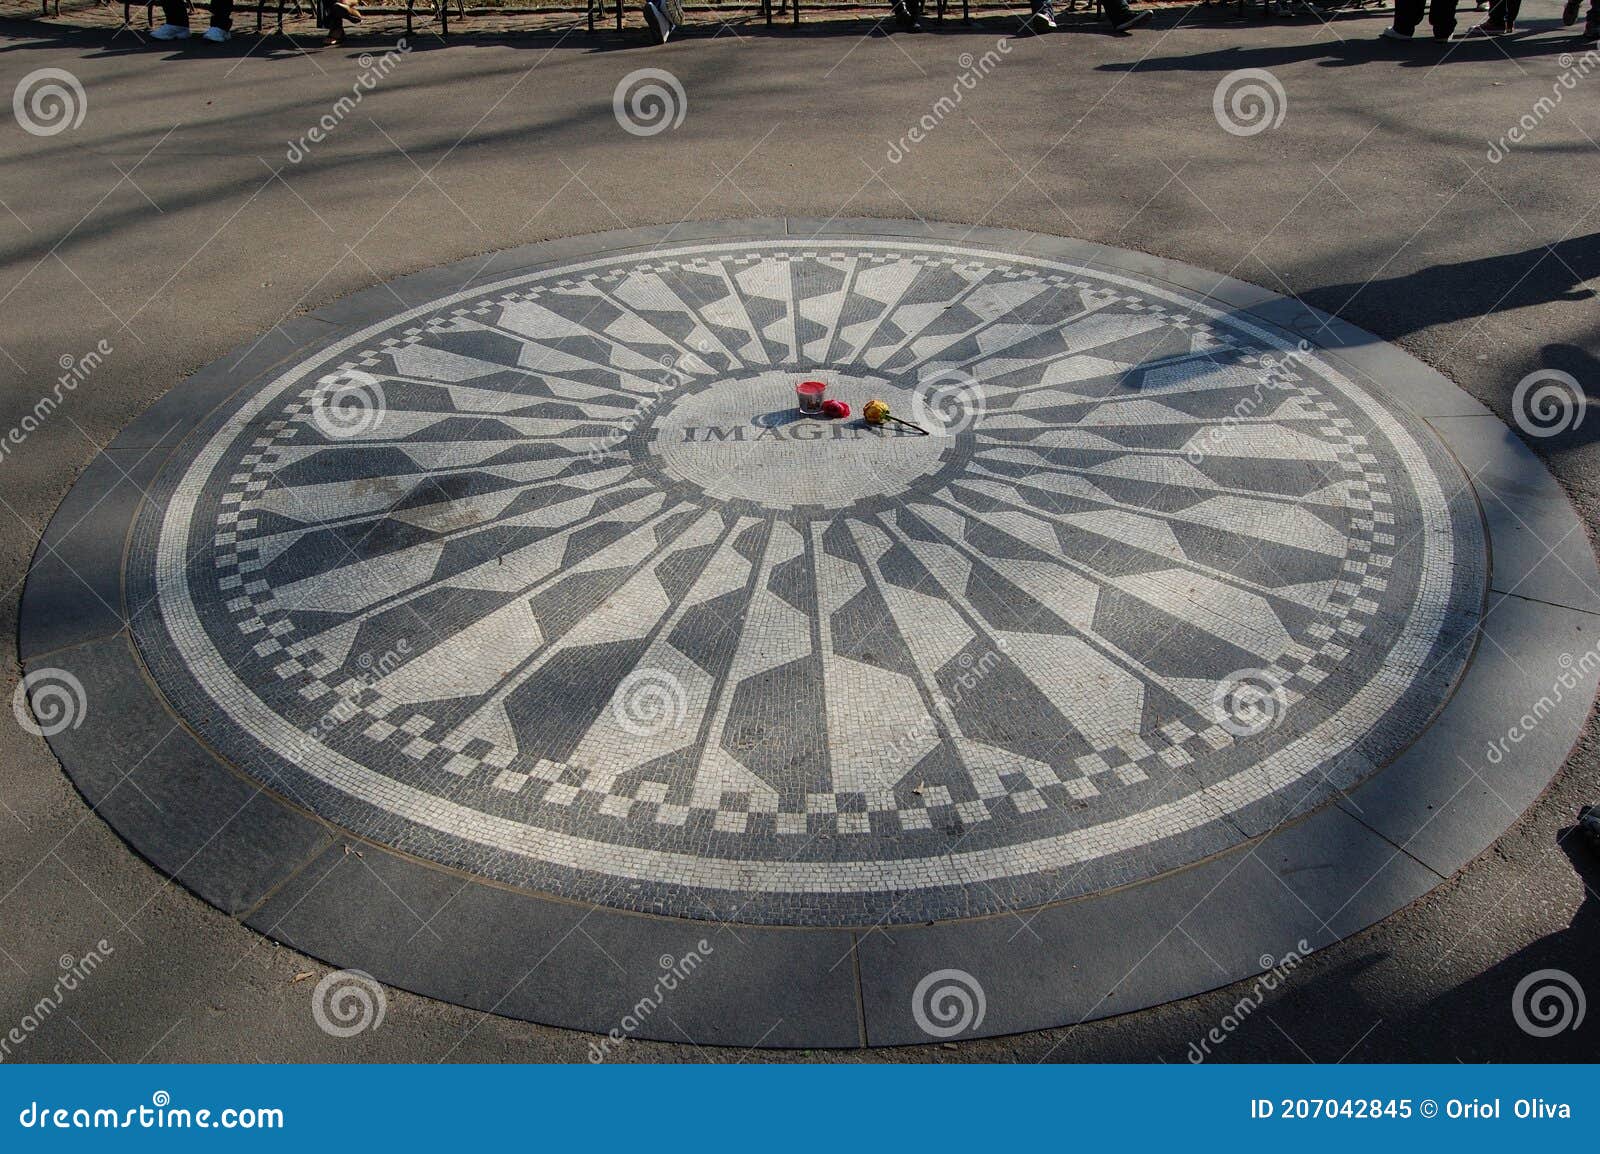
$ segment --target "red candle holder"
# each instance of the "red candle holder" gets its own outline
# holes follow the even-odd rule
[[[809,415],[816,415],[821,413],[827,386],[824,381],[803,381],[796,386],[799,408],[802,413]]]

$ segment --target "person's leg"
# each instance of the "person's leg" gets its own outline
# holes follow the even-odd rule
[[[1435,40],[1448,40],[1456,29],[1458,0],[1431,0],[1429,7],[1430,22]]]
[[[1106,17],[1116,30],[1124,31],[1151,18],[1151,12],[1147,9],[1136,13],[1131,7],[1128,0],[1103,0],[1103,10]]]
[[[899,26],[907,30],[916,30],[920,28],[921,6],[919,0],[893,0],[891,7],[893,16]]]
[[[669,15],[665,0],[643,0],[642,15],[648,31],[655,43],[666,43],[675,28]]]
[[[150,31],[150,36],[154,39],[164,41],[186,39],[189,35],[189,19],[186,0],[161,0],[164,14],[164,24]]]
[[[327,46],[335,46],[343,42],[343,15],[339,6],[332,0],[324,0],[321,5]]]
[[[1512,16],[1509,10],[1508,0],[1491,0],[1485,21],[1469,30],[1469,34],[1476,36],[1498,33],[1509,26]]]
[[[1397,0],[1394,19],[1393,31],[1402,35],[1410,36],[1421,21],[1425,11],[1426,0]]]
[[[1512,31],[1520,11],[1520,0],[1492,0],[1486,21],[1472,30],[1474,33],[1493,34]]]
[[[231,28],[232,0],[211,0],[209,26],[202,35],[204,40],[213,43],[223,43],[231,38]]]

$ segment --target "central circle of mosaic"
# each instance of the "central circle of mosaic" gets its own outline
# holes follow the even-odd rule
[[[1040,904],[1176,869],[1325,803],[1411,742],[1444,700],[1469,654],[1464,640],[1484,587],[1483,538],[1460,476],[1422,423],[1257,319],[1223,313],[1172,287],[1045,260],[919,240],[703,243],[529,272],[395,315],[248,389],[192,437],[142,513],[129,562],[138,647],[175,709],[242,772],[352,833],[495,880],[616,906],[688,917],[828,925],[930,920]],[[794,385],[818,378],[855,412],[832,422],[796,413]],[[859,420],[874,396],[930,434]]]
[[[925,435],[891,421],[872,427],[862,420],[829,420],[807,417],[795,408],[796,373],[773,368],[752,376],[716,382],[682,397],[654,425],[653,447],[667,474],[689,482],[709,499],[752,501],[773,509],[812,507],[829,512],[849,508],[864,499],[902,494],[956,452],[962,434],[941,426]],[[917,405],[911,384],[837,371],[828,374],[829,394],[848,401],[857,416],[867,400],[876,397],[909,414]]]

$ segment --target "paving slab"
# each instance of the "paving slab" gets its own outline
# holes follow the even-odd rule
[[[282,804],[259,785],[227,770],[169,711],[142,672],[126,634],[56,652],[29,664],[24,671],[37,720],[94,813],[135,846],[155,867],[230,915],[244,913],[332,841],[325,824]]]

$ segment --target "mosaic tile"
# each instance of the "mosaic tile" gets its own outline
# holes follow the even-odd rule
[[[401,850],[495,880],[624,908],[764,923],[851,925],[968,916],[1153,876],[1247,839],[1244,812],[1293,816],[1349,784],[1347,750],[1380,767],[1423,729],[1461,670],[1486,577],[1482,534],[1460,474],[1423,424],[1282,335],[1169,288],[1102,271],[921,240],[701,243],[530,273],[399,314],[314,355],[242,397],[188,443],[141,516],[129,562],[137,641],[161,687],[199,734],[233,761],[328,821]],[[854,414],[832,422],[797,413],[795,385],[820,379]],[[927,431],[860,419],[869,398]]]

